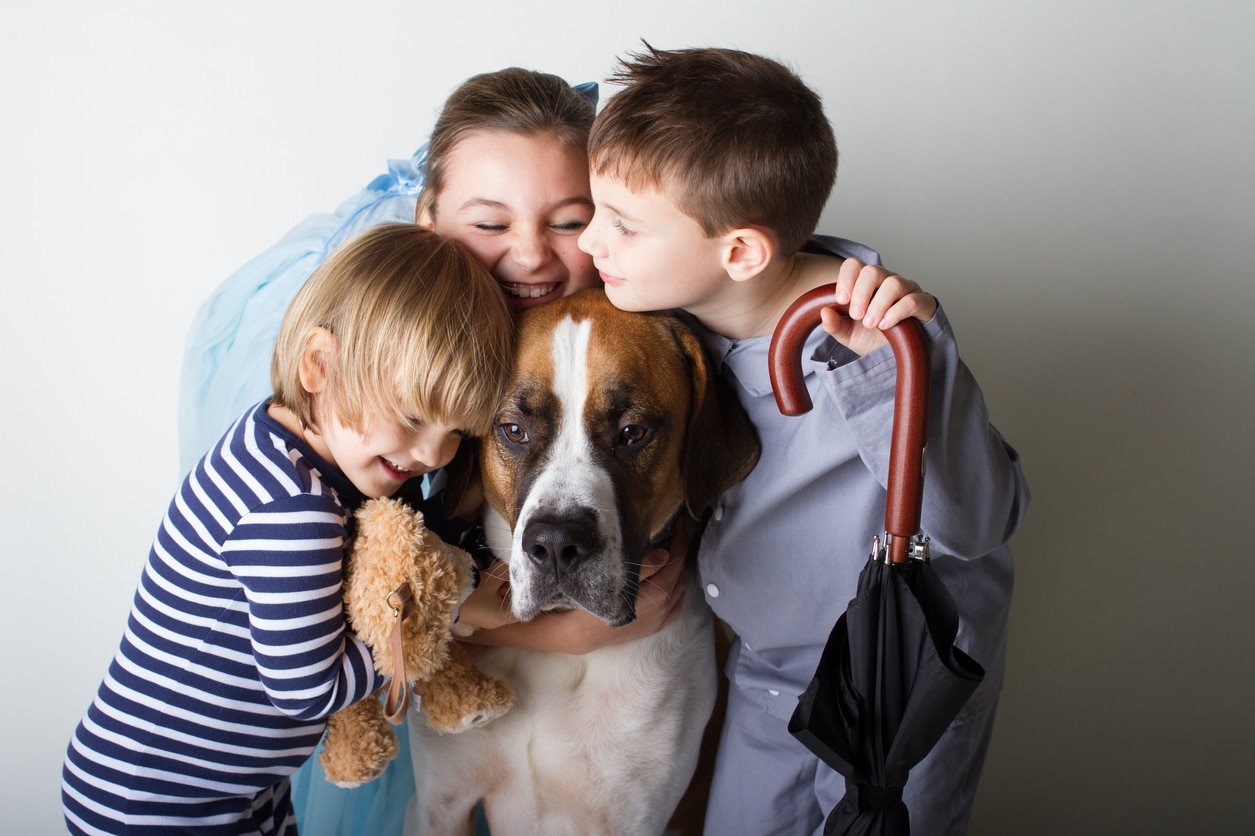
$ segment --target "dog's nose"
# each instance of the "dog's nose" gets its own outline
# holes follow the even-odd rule
[[[527,526],[522,543],[525,553],[540,567],[556,574],[564,574],[595,551],[594,524],[571,520],[544,521],[534,520]]]

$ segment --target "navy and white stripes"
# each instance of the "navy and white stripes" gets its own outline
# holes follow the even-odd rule
[[[159,529],[137,591],[122,643],[93,703],[70,743],[63,773],[63,798],[67,824],[73,833],[169,833],[181,828],[223,834],[295,832],[286,779],[315,749],[330,714],[374,692],[382,683],[365,646],[345,632],[341,603],[341,567],[348,515],[364,500],[351,484],[265,413],[264,404],[246,414],[187,477]]]

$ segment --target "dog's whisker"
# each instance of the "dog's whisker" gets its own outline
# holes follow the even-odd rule
[[[669,601],[672,599],[672,592],[654,581],[652,578],[645,578],[636,585],[636,594],[638,597],[646,585],[662,591],[664,600]]]

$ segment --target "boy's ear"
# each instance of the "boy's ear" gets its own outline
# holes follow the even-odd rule
[[[773,236],[765,230],[755,227],[746,227],[732,230],[724,235],[723,267],[734,281],[742,281],[754,278],[765,270],[774,256],[775,244]]]
[[[328,376],[327,365],[328,361],[336,349],[336,339],[326,328],[314,327],[308,334],[302,348],[298,370],[301,386],[307,392],[314,394],[321,392],[326,388]]]

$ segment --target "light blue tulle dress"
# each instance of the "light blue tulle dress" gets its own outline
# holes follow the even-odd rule
[[[417,197],[422,188],[426,143],[409,159],[388,161],[388,170],[338,207],[334,213],[311,215],[275,244],[233,273],[201,305],[193,322],[186,347],[180,383],[180,465],[186,473],[247,408],[270,394],[270,359],[281,320],[297,291],[331,250],[364,229],[392,222],[413,222]]]

